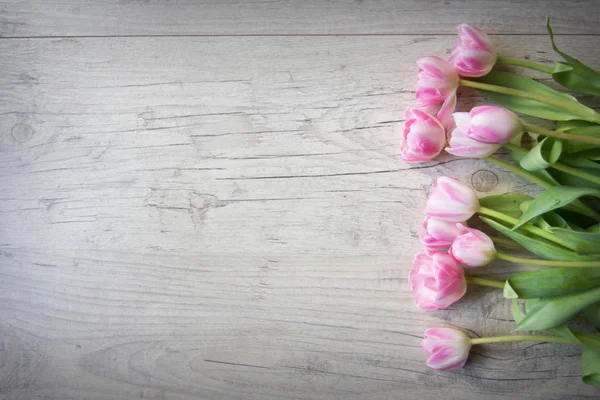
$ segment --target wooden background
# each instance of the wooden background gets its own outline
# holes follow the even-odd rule
[[[476,23],[490,33],[501,54],[543,62],[556,59],[545,32],[544,14],[551,14],[560,47],[593,66],[599,68],[600,3],[596,1],[234,1],[165,1],[1,0],[0,9],[0,399],[385,399],[414,398],[499,399],[503,398],[556,399],[595,397],[600,391],[580,383],[580,352],[576,347],[542,344],[491,345],[474,347],[467,368],[442,373],[428,369],[420,343],[424,328],[449,324],[467,329],[473,337],[508,333],[513,326],[507,304],[494,289],[470,289],[466,297],[448,311],[425,313],[416,309],[406,280],[413,254],[421,249],[417,237],[428,187],[442,173],[470,183],[482,195],[537,190],[524,181],[482,161],[445,158],[421,165],[406,165],[397,158],[404,109],[414,104],[415,59],[428,54],[449,55],[458,22]],[[511,268],[500,263],[475,274],[504,276]],[[465,90],[458,108],[465,110],[482,99]]]

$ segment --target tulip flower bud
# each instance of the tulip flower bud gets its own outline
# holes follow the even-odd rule
[[[437,105],[445,100],[450,96],[454,95],[459,85],[459,77],[454,66],[447,61],[437,56],[429,56],[416,60],[419,68],[416,93],[417,102],[421,107]]]
[[[470,128],[470,121],[471,119],[469,113],[463,112],[458,112],[453,114],[453,125],[447,133],[449,146],[445,148],[446,152],[454,155],[463,157],[482,158],[486,157],[496,152],[501,146],[501,144],[492,144],[480,142],[469,137],[467,134]]]
[[[409,282],[412,290],[415,296],[415,303],[422,309],[428,311],[446,308],[460,299],[464,294],[466,290],[466,281],[464,276],[464,272],[459,262],[446,253],[428,251],[424,251],[416,255],[413,261],[413,266],[409,275]]]
[[[471,339],[463,332],[459,330],[450,328],[430,328],[425,331],[424,335],[424,339],[421,344],[422,347],[430,356],[426,364],[431,368],[438,370],[444,370],[455,369],[463,367],[467,360],[471,347]]]
[[[489,38],[485,32],[476,26],[461,23],[458,27],[458,36],[451,54],[450,61],[455,67],[459,75],[463,77],[480,77],[488,74],[496,62],[497,56],[493,46]]]
[[[421,243],[429,249],[436,250],[444,250],[449,248],[452,244],[454,240],[461,232],[456,223],[441,220],[427,216],[425,219],[423,224],[424,232],[419,235]]]
[[[459,223],[457,226],[461,232],[455,239],[449,251],[449,254],[466,266],[473,267],[480,267],[488,264],[496,258],[497,253],[493,242],[489,236],[479,230],[467,227]]]
[[[434,218],[452,222],[459,222],[468,220],[479,208],[479,201],[476,193],[469,187],[454,179],[444,176],[438,178],[431,191],[426,203],[426,215]]]
[[[446,142],[445,133],[445,129],[437,118],[426,112],[415,108],[410,108],[404,113],[407,119],[404,126],[403,137],[401,144],[400,154],[403,161],[408,162],[420,162],[429,160],[435,157],[441,152],[444,147]]]
[[[469,112],[470,119],[468,128],[465,133],[469,138],[479,142],[491,144],[503,144],[509,141],[524,130],[522,121],[511,111],[499,106],[494,106],[487,105],[475,107]],[[467,123],[466,118],[460,116],[458,120],[465,129]]]

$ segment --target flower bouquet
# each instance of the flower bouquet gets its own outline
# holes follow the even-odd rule
[[[465,24],[459,25],[457,38],[448,61],[434,55],[417,60],[419,68],[416,95],[418,107],[407,109],[400,154],[402,159],[411,163],[431,160],[444,151],[458,157],[482,158],[537,184],[543,191],[535,197],[516,193],[479,198],[469,186],[444,175],[437,179],[427,199],[421,241],[426,249],[415,256],[408,280],[419,308],[428,311],[446,308],[463,298],[468,284],[489,286],[500,289],[511,306],[515,335],[473,338],[457,328],[435,328],[426,330],[422,346],[430,355],[427,364],[434,369],[461,368],[466,362],[471,346],[499,342],[547,342],[582,346],[583,383],[600,385],[600,302],[600,216],[598,202],[600,195],[600,114],[579,101],[574,95],[600,96],[600,74],[576,59],[559,50],[547,18],[551,45],[562,60],[549,65],[499,56],[487,34],[477,27]],[[495,260],[538,266],[514,274],[503,281],[468,276],[465,271],[487,265]],[[494,104],[477,106],[467,112],[457,112],[457,90],[460,86],[483,91]],[[519,74],[502,70],[504,64],[532,69],[548,75],[556,84],[552,87]],[[580,330],[572,329],[571,319],[583,315],[587,324]],[[478,219],[487,228],[475,229]]]

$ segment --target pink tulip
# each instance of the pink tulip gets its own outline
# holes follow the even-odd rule
[[[446,221],[455,222],[467,221],[479,208],[479,203],[477,195],[471,188],[454,179],[444,176],[440,176],[437,180],[432,189],[426,203],[426,208],[425,212],[428,216]]]
[[[409,282],[412,290],[415,296],[415,302],[417,306],[424,310],[428,311],[446,308],[460,299],[464,294],[466,290],[466,282],[463,270],[459,262],[446,253],[428,251],[424,251],[415,255],[412,268],[409,275]]]
[[[437,250],[443,250],[448,248],[453,244],[454,240],[461,232],[456,223],[441,220],[427,216],[426,216],[423,224],[424,232],[419,235],[421,243],[429,249]]]
[[[497,253],[493,242],[489,236],[482,232],[476,229],[469,228],[459,223],[457,226],[461,232],[455,239],[449,251],[450,255],[463,264],[470,267],[477,267],[486,265],[495,259]]]
[[[403,139],[401,143],[400,154],[402,159],[406,162],[420,162],[429,160],[435,157],[441,152],[444,147],[446,142],[445,133],[445,128],[437,118],[426,112],[415,108],[410,108],[404,113],[407,119],[404,126]]]
[[[480,77],[488,74],[496,62],[497,56],[493,46],[489,38],[485,32],[476,26],[461,23],[458,27],[458,37],[455,43],[451,54],[450,61],[455,67],[459,75],[465,77]]]
[[[464,128],[469,127],[464,132],[469,138],[479,142],[491,144],[502,144],[508,142],[524,130],[523,124],[516,114],[500,106],[494,106],[487,105],[475,107],[469,112],[470,120],[467,122],[466,116],[459,116],[458,122],[455,117],[455,122]]]
[[[442,370],[457,369],[463,367],[467,360],[471,346],[471,339],[463,332],[459,330],[450,328],[430,328],[425,331],[423,340],[421,346],[430,356],[427,361],[427,365],[431,368],[438,370]]]
[[[416,61],[419,67],[416,95],[417,101],[420,107],[437,105],[445,100],[450,96],[454,96],[458,87],[459,77],[454,66],[447,61],[437,56],[427,56]]]
[[[501,146],[501,144],[492,144],[480,142],[469,137],[467,134],[470,128],[470,123],[471,119],[469,113],[463,112],[458,112],[453,114],[454,125],[449,130],[447,135],[449,146],[445,148],[446,152],[458,156],[464,157],[481,158],[486,157],[496,152]]]

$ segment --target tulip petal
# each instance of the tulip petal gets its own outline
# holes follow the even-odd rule
[[[445,131],[441,123],[432,115],[416,108],[407,109],[405,114],[408,118],[404,125],[403,134],[403,138],[400,148],[400,155],[404,162],[421,162],[429,160],[435,157],[442,151],[446,141],[445,136]]]
[[[453,119],[455,124],[457,128],[461,129],[463,132],[467,132],[469,130],[471,122],[470,123],[471,118],[469,113],[467,112],[455,112],[453,115]]]
[[[442,370],[453,369],[462,367],[466,363],[471,346],[471,340],[465,333],[456,329],[446,328],[430,328],[425,331],[423,340],[421,346],[430,356],[427,361],[427,365],[432,368]]]
[[[419,106],[432,106],[444,101],[455,92],[458,87],[459,77],[455,67],[451,63],[436,56],[427,56],[416,61],[420,69],[417,75],[417,79],[416,98]]]
[[[480,77],[485,75],[490,72],[496,61],[497,56],[493,46],[489,38],[485,32],[476,26],[461,23],[458,27],[458,36],[451,53],[450,61],[456,68],[460,76],[469,77]]]
[[[523,125],[520,119],[512,112],[502,107],[496,106],[480,106],[472,109],[470,113],[471,119],[471,124],[470,128],[466,133],[470,138],[479,142],[491,144],[502,144],[507,142],[523,131]]]
[[[464,130],[463,130],[458,127],[448,132],[448,141],[449,145],[444,149],[449,153],[458,156],[480,158],[486,157],[496,152],[501,146],[500,144],[495,144],[483,143],[475,140],[466,135]],[[462,116],[459,116],[458,120],[462,123]],[[455,113],[455,118],[456,116],[460,113]]]

